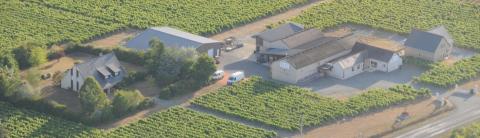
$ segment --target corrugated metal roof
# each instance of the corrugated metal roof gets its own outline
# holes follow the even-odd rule
[[[168,27],[154,27],[148,29],[137,36],[133,39],[127,42],[126,47],[134,49],[144,51],[150,48],[149,43],[152,39],[159,39],[165,46],[172,47],[193,48],[195,49],[203,45],[207,44],[218,43],[222,42],[193,34],[176,29]]]
[[[283,39],[291,35],[295,34],[304,30],[304,26],[296,23],[290,22],[285,24],[284,24],[276,28],[267,30],[256,35],[254,36],[262,38],[263,40],[271,42]]]

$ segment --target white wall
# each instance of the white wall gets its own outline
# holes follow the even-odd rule
[[[271,65],[271,74],[273,79],[285,82],[292,83],[296,83],[297,81],[297,77],[296,73],[297,73],[296,69],[294,68],[287,62],[283,59],[275,61]],[[287,69],[280,66],[280,64],[288,64],[289,68],[287,68]]]
[[[334,63],[332,70],[333,71],[328,72],[328,76],[329,75],[335,78],[342,79],[342,80],[347,79],[364,72],[364,63],[360,63],[352,66],[353,67],[342,68],[340,64],[337,62],[338,63]],[[351,69],[354,68],[353,70]]]
[[[394,54],[392,58],[390,60],[388,64],[388,68],[387,72],[390,72],[398,69],[403,64],[403,60],[402,59],[399,55],[395,54]]]
[[[73,87],[73,91],[79,91],[83,85],[84,81],[84,78],[79,74],[77,77],[77,72],[79,73],[77,68],[75,67],[72,68],[73,72],[73,76],[71,73],[71,70],[67,70],[69,71],[65,72],[64,77],[61,82],[61,88],[66,89],[72,89]],[[73,85],[71,84],[71,80],[73,80]],[[78,83],[78,88],[77,85],[77,81]]]

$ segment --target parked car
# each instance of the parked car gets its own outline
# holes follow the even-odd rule
[[[222,79],[224,76],[224,71],[222,70],[218,70],[215,72],[214,73],[212,76],[212,79],[217,80]]]
[[[239,48],[243,47],[244,45],[241,41],[234,37],[229,37],[225,39],[224,38],[225,47],[225,51],[228,52],[233,50]]]
[[[229,85],[233,85],[235,83],[240,81],[244,79],[245,76],[244,73],[245,72],[239,71],[237,72],[236,72],[230,75],[230,77],[228,79],[227,84]]]

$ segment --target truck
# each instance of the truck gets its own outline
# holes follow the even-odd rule
[[[225,51],[227,51],[228,52],[233,50],[239,48],[243,47],[244,45],[241,41],[234,37],[229,37],[225,39],[224,38],[225,47]]]

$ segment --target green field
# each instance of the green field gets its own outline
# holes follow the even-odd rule
[[[49,45],[69,41],[82,42],[122,28],[130,27],[142,29],[157,26],[173,26],[193,33],[202,34],[214,34],[233,27],[251,22],[261,17],[267,16],[307,2],[309,0],[131,0],[127,1],[119,0],[82,0],[81,2],[72,0],[5,0],[0,3],[0,17],[2,17],[2,22],[0,25],[0,47],[2,47],[2,51],[7,51],[27,41],[32,41]]]
[[[97,129],[96,129],[76,123],[68,121],[33,111],[29,110],[21,109],[16,108],[9,104],[4,102],[0,102],[0,127],[6,129],[9,133],[9,137],[15,138],[32,137],[51,137],[49,138],[58,137],[103,137],[103,132]]]
[[[337,0],[325,4],[321,4],[305,11],[302,15],[292,20],[304,24],[308,27],[326,28],[348,23],[360,24],[403,34],[409,33],[412,28],[429,29],[438,25],[445,25],[453,36],[458,46],[480,50],[480,17],[480,5],[466,4],[457,0]]]
[[[475,123],[465,127],[457,129],[452,132],[450,136],[452,138],[476,138],[480,137],[480,123],[478,122],[476,123]]]
[[[234,122],[216,118],[210,115],[193,111],[178,107],[174,107],[166,111],[157,113],[135,123],[115,129],[108,134],[109,137],[155,137],[176,138],[180,137],[187,138],[197,137],[202,138],[212,137],[221,138],[227,137],[248,138],[262,138],[273,137],[277,134],[273,132],[263,130],[249,127]]]
[[[161,26],[165,25],[177,27],[193,33],[212,34],[220,32],[220,31],[253,21],[260,17],[271,15],[279,11],[284,10],[296,5],[307,3],[309,0],[130,0],[126,1],[120,0],[83,0],[80,5],[77,0],[28,0],[43,3],[49,6],[67,10],[84,15],[111,20],[133,27],[141,28],[145,28],[153,26]]]
[[[38,4],[26,3],[15,0],[5,0],[0,3],[0,17],[2,17],[0,25],[0,52],[8,51],[12,48],[27,40],[41,43],[42,44],[50,44],[69,40],[76,41],[85,40],[98,35],[118,29],[121,25],[107,22],[95,18],[91,18],[67,12],[52,9],[37,5]]]
[[[346,117],[352,117],[376,109],[381,109],[392,105],[430,95],[429,90],[414,90],[411,86],[402,85],[388,89],[375,89],[353,97],[346,101],[342,101],[335,99],[320,96],[309,90],[293,86],[279,84],[269,81],[262,80],[260,77],[250,78],[246,81],[230,87],[223,88],[218,91],[201,97],[194,100],[194,104],[218,111],[250,120],[257,121],[273,126],[289,130],[295,130],[299,129],[302,115],[304,119],[302,123],[306,126],[313,126],[324,125],[329,122]]]
[[[418,80],[421,82],[426,83],[433,84],[438,86],[445,87],[451,86],[459,83],[462,81],[477,77],[480,71],[480,56],[474,56],[474,57],[461,60],[457,62],[452,65],[439,64],[435,64],[432,69],[431,69],[419,76]]]
[[[4,128],[9,132],[8,136],[13,138],[32,137],[64,137],[99,138],[110,137],[108,138],[133,137],[200,137],[236,137],[249,138],[272,137],[276,135],[274,132],[267,131],[260,129],[248,127],[234,122],[216,118],[212,116],[178,107],[173,108],[166,111],[159,112],[152,115],[147,118],[131,124],[108,131],[104,131],[79,124],[29,110],[16,108],[7,103],[0,102],[0,128]]]

